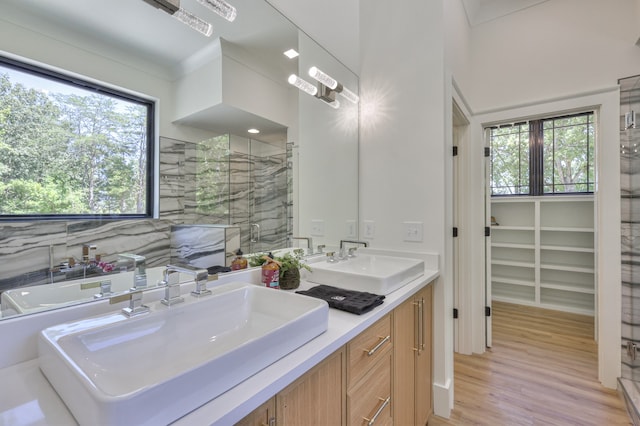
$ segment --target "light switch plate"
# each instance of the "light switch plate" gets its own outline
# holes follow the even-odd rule
[[[363,238],[368,239],[374,239],[375,235],[375,222],[370,220],[365,220],[363,223],[364,232],[363,233]]]
[[[313,219],[311,222],[311,235],[320,237],[324,236],[325,232],[325,224],[324,220],[317,219]]]
[[[346,223],[346,237],[349,238],[356,238],[356,221],[354,220],[347,220]]]
[[[423,242],[423,222],[403,222],[404,232],[404,241],[417,242]]]

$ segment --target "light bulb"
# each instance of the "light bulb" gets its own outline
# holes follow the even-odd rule
[[[288,77],[288,82],[296,87],[301,90],[313,96],[317,94],[318,90],[317,87],[294,74],[293,74]]]
[[[338,81],[333,78],[314,66],[309,69],[309,75],[316,80],[321,83],[333,90],[338,86]]]
[[[201,19],[187,11],[181,8],[179,8],[172,16],[178,20],[189,26],[195,30],[203,34],[208,37],[213,33],[213,28],[211,24]]]
[[[197,0],[198,2],[227,20],[231,22],[235,20],[237,13],[236,8],[223,0]]]
[[[343,86],[342,91],[338,92],[338,93],[346,99],[354,103],[355,104],[357,104],[359,100],[359,96],[352,92],[348,89],[344,87]]]

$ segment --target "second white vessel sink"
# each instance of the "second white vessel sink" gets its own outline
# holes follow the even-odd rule
[[[213,294],[189,303],[178,304],[169,308],[158,303],[151,306],[152,313],[129,319],[119,313],[58,325],[44,330],[40,333],[38,345],[41,369],[80,424],[124,424],[147,425],[168,424],[216,397],[325,331],[328,324],[328,306],[324,301],[244,283],[232,283],[212,288]]]
[[[311,264],[312,272],[308,274],[306,279],[311,282],[352,290],[372,293],[382,295],[386,295],[424,274],[424,261],[419,259],[370,254],[358,254],[356,257],[333,263],[323,261]]]

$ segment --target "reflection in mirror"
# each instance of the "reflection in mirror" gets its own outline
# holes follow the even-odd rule
[[[306,242],[292,237],[312,237],[314,245],[336,246],[344,237],[357,237],[357,197],[358,107],[343,99],[338,110],[288,84],[291,73],[308,78],[309,67],[317,66],[357,94],[358,78],[263,0],[233,0],[238,14],[232,23],[201,7],[196,0],[181,0],[183,6],[213,24],[214,34],[208,39],[141,0],[4,0],[0,6],[0,54],[127,91],[157,102],[158,161],[155,167],[157,202],[155,219],[114,221],[78,220],[3,222],[0,226],[0,317],[31,312],[29,306],[40,310],[93,300],[107,289],[102,281],[110,280],[109,288],[115,295],[134,286],[136,271],[120,271],[118,254],[131,253],[145,257],[147,287],[155,287],[171,257],[172,226],[211,223],[240,227],[240,247],[216,246],[225,256],[226,267],[232,259],[230,253],[241,247],[245,253],[268,251],[291,246],[306,246]],[[94,245],[92,255],[115,268],[89,276],[69,262],[83,263],[83,245]],[[290,59],[282,53],[293,48],[300,56]],[[10,301],[11,292],[33,297]],[[257,134],[248,133],[249,128],[260,130]]]

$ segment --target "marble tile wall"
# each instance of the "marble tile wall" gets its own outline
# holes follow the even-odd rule
[[[620,80],[621,115],[620,136],[621,176],[621,205],[622,305],[622,378],[640,381],[640,153],[640,123],[634,128],[625,129],[625,114],[634,110],[640,119],[640,77],[632,77]],[[639,348],[636,359],[628,355],[626,350],[627,342],[635,343]]]
[[[203,187],[205,195],[215,193],[215,197],[204,201],[210,204],[202,206],[203,200],[198,197],[199,182],[204,180],[198,175],[205,171],[200,157],[198,144],[188,143],[165,137],[160,137],[159,193],[160,203],[159,219],[107,221],[82,220],[76,221],[48,221],[12,222],[0,224],[0,292],[9,288],[48,283],[52,279],[49,273],[50,263],[57,264],[70,257],[81,258],[83,244],[95,244],[97,251],[106,261],[117,260],[117,253],[133,253],[145,256],[148,268],[168,264],[171,255],[170,238],[172,225],[189,224],[237,224],[241,227],[243,251],[250,252],[249,224],[259,220],[263,245],[259,250],[285,246],[291,233],[291,185],[288,185],[288,171],[286,153],[263,157],[227,152],[227,156],[217,164],[208,163],[207,167],[216,167],[216,171],[226,176],[213,185]]]

